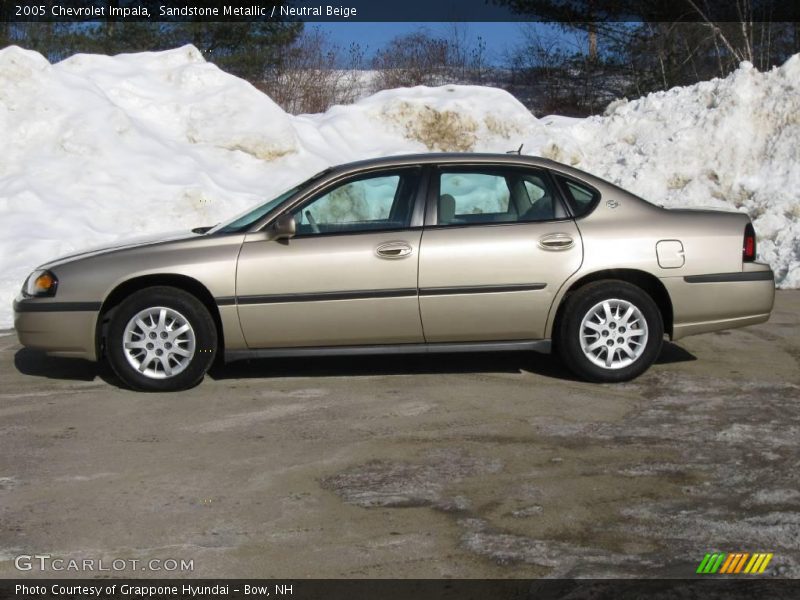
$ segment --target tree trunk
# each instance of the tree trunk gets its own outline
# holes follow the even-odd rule
[[[589,29],[589,46],[588,50],[589,60],[592,63],[596,63],[598,58],[597,45],[597,35],[596,26],[592,23]]]

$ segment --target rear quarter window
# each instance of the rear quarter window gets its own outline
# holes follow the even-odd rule
[[[592,211],[600,199],[600,193],[587,185],[558,174],[554,174],[562,189],[566,200],[569,205],[573,215],[577,218],[585,215]]]

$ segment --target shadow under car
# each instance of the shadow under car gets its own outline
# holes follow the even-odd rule
[[[480,373],[514,373],[525,372],[562,380],[579,381],[556,355],[529,351],[463,353],[333,356],[293,358],[266,358],[246,359],[224,364],[219,359],[208,375],[215,380],[285,377],[345,377],[374,375]],[[84,360],[48,356],[43,352],[22,347],[15,353],[14,364],[17,370],[25,375],[55,379],[91,381],[97,377],[112,385],[121,386],[121,382],[104,361],[96,363]],[[676,344],[665,340],[656,364],[667,364],[697,360],[695,356]]]

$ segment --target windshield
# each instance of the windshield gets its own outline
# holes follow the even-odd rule
[[[235,233],[244,231],[299,191],[313,181],[328,173],[331,169],[329,168],[322,171],[300,184],[284,192],[277,197],[265,203],[249,209],[232,220],[216,226],[208,232],[212,234],[217,233]]]
[[[211,230],[209,233],[233,233],[242,231],[248,228],[265,215],[271,211],[297,192],[301,186],[297,186],[288,190],[277,197],[265,203],[249,209],[244,213],[229,222],[220,225]]]

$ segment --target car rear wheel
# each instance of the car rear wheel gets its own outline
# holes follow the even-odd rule
[[[214,360],[217,346],[217,333],[215,323],[208,310],[198,299],[182,290],[166,286],[157,286],[138,291],[125,300],[115,311],[110,322],[106,344],[109,362],[117,375],[127,384],[136,389],[150,391],[172,391],[190,388],[200,382]]]
[[[638,287],[623,281],[608,280],[591,283],[579,289],[568,298],[558,333],[556,347],[563,361],[577,375],[587,380],[601,382],[616,382],[630,380],[643,373],[658,358],[663,340],[663,321],[658,307],[649,295]]]

